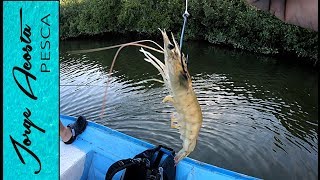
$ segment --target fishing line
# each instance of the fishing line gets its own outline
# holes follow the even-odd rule
[[[185,29],[187,21],[187,17],[190,15],[187,10],[188,4],[188,0],[186,0],[186,5],[185,3],[186,7],[185,5],[185,11],[183,15],[184,20],[181,34],[180,41],[180,52],[182,49],[182,45],[184,34]]]
[[[138,41],[112,46],[100,48],[91,49],[87,50],[70,51],[67,53],[74,54],[87,53],[99,51],[116,48],[119,47],[115,55],[110,68],[109,75],[107,78],[106,87],[105,93],[104,94],[103,103],[100,116],[100,119],[103,119],[105,110],[104,107],[106,106],[107,94],[107,90],[110,80],[110,76],[115,63],[115,61],[120,51],[125,47],[130,45],[144,47],[153,50],[157,52],[162,53],[164,52],[163,48],[158,44],[156,42],[149,40],[140,40],[142,41]],[[182,57],[182,45],[184,33],[187,21],[187,17],[190,15],[187,10],[188,4],[188,0],[186,0],[186,6],[185,11],[183,15],[184,20],[181,34],[180,41],[180,49],[181,59],[181,63],[183,66]],[[150,42],[154,44],[160,48],[161,50],[156,49],[145,45],[140,44],[138,44],[143,42]],[[187,56],[186,63],[188,63],[188,54]],[[183,67],[183,70],[187,73],[185,69]]]
[[[183,15],[184,20],[181,34],[180,41],[180,48],[181,62],[182,66],[184,63],[183,64],[182,54],[182,46],[184,34],[187,21],[188,16],[190,15],[187,10],[188,6],[188,0],[186,0],[185,7],[185,11]],[[186,65],[188,66],[189,61],[188,60],[188,55],[187,53],[186,60]],[[184,73],[187,73],[187,70],[185,70],[184,65],[183,68]]]

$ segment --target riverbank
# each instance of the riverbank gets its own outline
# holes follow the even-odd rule
[[[189,12],[191,15],[188,20],[188,23],[185,35],[185,40],[203,40],[216,45],[243,50],[260,54],[275,56],[286,56],[291,59],[298,59],[310,65],[318,64],[318,33],[292,25],[286,24],[267,13],[259,11],[239,0],[235,1],[216,0],[211,2],[201,1],[189,1]],[[184,10],[184,6],[182,1],[172,0],[162,2],[142,0],[138,1],[97,0],[89,1],[85,0],[81,1],[73,0],[72,1],[62,2],[60,10],[60,38],[63,40],[68,39],[92,37],[102,37],[110,34],[119,36],[136,34],[134,36],[147,37],[153,39],[160,38],[159,27],[172,31],[178,38],[180,33],[183,20],[181,16]]]

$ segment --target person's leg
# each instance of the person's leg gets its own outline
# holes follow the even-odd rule
[[[71,129],[67,127],[66,127],[62,124],[61,120],[59,120],[60,132],[60,137],[61,137],[63,142],[67,142],[71,139],[72,135]]]
[[[76,120],[75,122],[70,124],[66,127],[62,124],[61,120],[59,120],[60,136],[65,144],[70,144],[75,140],[77,136],[83,132],[86,128],[87,124],[87,121],[85,117],[83,116],[79,116]]]

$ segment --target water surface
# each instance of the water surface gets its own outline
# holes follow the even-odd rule
[[[318,72],[290,63],[285,63],[273,59],[217,48],[205,43],[189,42],[183,44],[189,55],[189,70],[193,81],[193,85],[203,112],[203,123],[196,148],[189,157],[224,168],[264,179],[318,179]],[[161,78],[155,68],[147,62],[143,61],[143,56],[137,47],[129,47],[123,50],[116,62],[108,90],[104,119],[100,118],[108,73],[115,50],[75,55],[70,55],[65,51],[100,47],[127,42],[125,39],[116,41],[65,41],[61,43],[60,66],[60,113],[73,116],[84,115],[91,120],[154,144],[161,144],[172,147],[178,152],[182,146],[182,142],[176,129],[170,129],[170,115],[174,110],[170,104],[161,103],[162,99],[168,94],[163,84],[147,80],[153,78]],[[157,56],[162,59],[161,55]]]

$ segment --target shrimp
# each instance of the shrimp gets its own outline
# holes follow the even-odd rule
[[[176,164],[191,153],[195,148],[200,129],[202,125],[202,112],[195,93],[193,89],[190,75],[187,69],[186,58],[181,52],[179,46],[175,40],[173,34],[172,34],[173,45],[170,41],[165,31],[160,30],[162,34],[164,42],[164,46],[163,48],[155,42],[150,40],[143,40],[112,46],[100,48],[74,51],[69,52],[70,54],[87,53],[111,49],[115,48],[119,48],[114,57],[109,73],[111,74],[115,61],[121,49],[127,46],[141,46],[140,50],[145,56],[144,60],[152,64],[161,74],[164,83],[170,94],[164,98],[162,102],[166,103],[167,102],[173,105],[177,112],[171,115],[171,128],[179,129],[180,135],[180,139],[183,141],[182,148],[176,155],[174,159]],[[158,59],[149,52],[145,51],[142,47],[164,54],[164,63]],[[145,42],[151,42],[160,48],[160,50],[141,44]],[[107,91],[105,91],[104,99],[101,114],[101,119],[103,117]],[[109,81],[108,79],[106,89],[108,85]]]
[[[177,112],[171,115],[171,128],[175,128],[179,130],[180,134],[180,139],[183,141],[182,148],[176,155],[174,159],[176,164],[191,153],[195,148],[200,129],[201,129],[203,119],[202,118],[202,112],[198,101],[195,93],[192,87],[192,83],[190,75],[187,69],[186,58],[181,52],[179,46],[175,40],[173,34],[171,34],[172,36],[173,43],[171,43],[165,31],[160,30],[162,34],[164,42],[164,48],[163,46],[165,64],[164,64],[150,53],[146,51],[142,48],[140,50],[145,56],[144,60],[150,63],[158,69],[169,92],[169,95],[164,98],[163,103],[168,102],[172,104]]]

